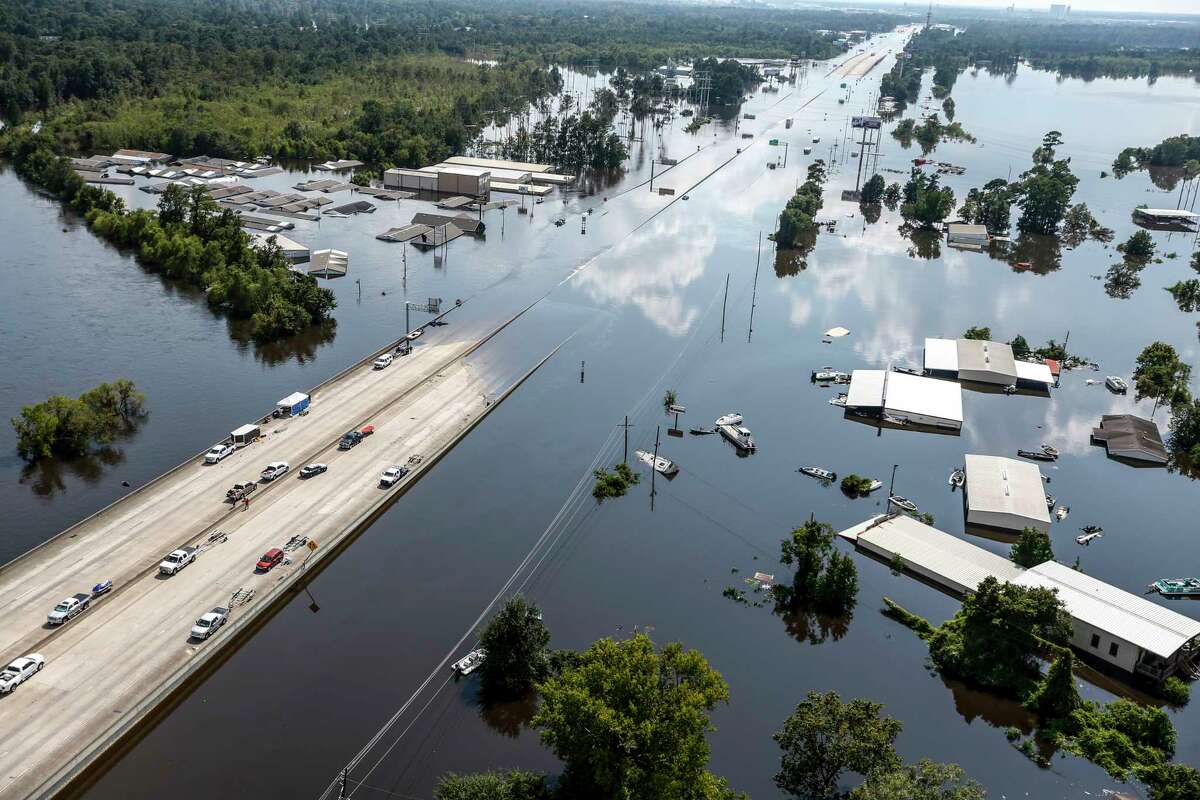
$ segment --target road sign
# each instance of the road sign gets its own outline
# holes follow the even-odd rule
[[[769,145],[774,146],[778,146],[779,144],[779,140],[777,139],[773,139],[769,140]]]

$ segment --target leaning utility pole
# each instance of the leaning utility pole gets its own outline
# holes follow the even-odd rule
[[[627,414],[624,419],[624,424],[617,427],[624,428],[624,454],[623,463],[628,463],[628,431],[631,426],[628,420]]]

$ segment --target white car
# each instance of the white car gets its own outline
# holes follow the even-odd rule
[[[0,694],[9,694],[20,684],[44,667],[45,660],[43,656],[35,652],[17,659],[12,662],[0,672]]]
[[[264,481],[270,481],[282,476],[289,471],[290,465],[286,462],[271,462],[261,471],[260,478]]]
[[[234,452],[234,446],[226,444],[219,444],[212,447],[205,455],[204,460],[205,464],[215,464],[226,457],[230,455]]]
[[[408,468],[397,465],[393,465],[382,472],[379,483],[381,488],[389,488],[393,486],[408,473]]]
[[[389,353],[385,353],[373,361],[373,369],[382,369],[388,367],[393,361],[393,355]]]
[[[48,624],[53,625],[61,625],[89,608],[91,598],[91,594],[78,593],[61,601],[48,615]]]
[[[191,638],[205,640],[218,630],[228,620],[230,609],[223,607],[214,607],[211,611],[201,616],[192,627],[190,631]]]

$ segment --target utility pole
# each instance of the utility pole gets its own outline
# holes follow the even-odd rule
[[[756,267],[753,284],[752,295],[752,302],[748,334],[748,343],[750,342],[753,330],[753,319],[756,302],[756,293],[757,281],[761,259],[761,229],[758,238],[758,248],[756,260]]]
[[[722,308],[721,337],[721,341],[723,342],[725,330],[726,308],[728,293],[730,275],[727,272],[727,277]]]
[[[631,426],[628,420],[627,414],[624,419],[624,424],[619,426],[624,429],[624,454],[623,463],[628,463],[628,431]]]
[[[889,488],[889,499],[888,503],[889,511],[892,504],[892,500],[891,499],[894,495],[894,483],[896,471],[899,465],[894,463]]]
[[[655,477],[658,470],[654,468],[657,463],[661,425],[656,427],[656,436],[654,452],[654,459],[651,468],[652,485],[651,498],[651,508],[653,511],[653,501],[656,494],[655,481]]]
[[[346,783],[348,778],[348,768],[344,768],[339,779],[338,800],[345,800]]]

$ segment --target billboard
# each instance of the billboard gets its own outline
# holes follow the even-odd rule
[[[881,129],[881,119],[878,117],[856,116],[852,118],[852,128],[875,129]]]

